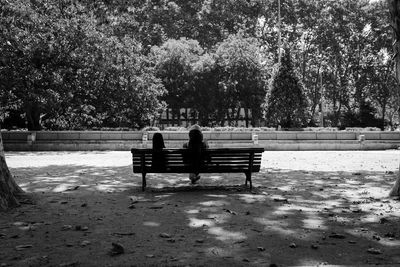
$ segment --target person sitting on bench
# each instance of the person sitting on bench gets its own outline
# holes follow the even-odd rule
[[[154,133],[152,143],[153,147],[151,148],[153,149],[152,154],[152,168],[153,168],[160,171],[165,169],[165,155],[163,152],[163,148],[164,150],[165,146],[162,134],[157,132],[158,133]]]
[[[199,125],[194,125],[190,128],[189,135],[189,141],[182,146],[188,149],[187,155],[185,156],[187,163],[194,171],[193,173],[190,173],[189,178],[192,184],[196,183],[200,178],[200,170],[204,163],[205,157],[205,151],[208,147],[207,141],[203,140],[203,135],[201,129]]]

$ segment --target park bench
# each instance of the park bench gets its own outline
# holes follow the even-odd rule
[[[205,158],[207,158],[201,166],[200,173],[244,173],[246,177],[245,185],[250,184],[250,190],[252,187],[252,183],[251,176],[252,172],[259,172],[261,163],[261,159],[264,148],[256,148],[215,148],[206,150]],[[145,148],[133,148],[131,149],[133,164],[133,173],[142,173],[142,189],[144,192],[146,185],[146,173],[191,173],[195,172],[190,165],[184,163],[184,156],[188,149],[165,149],[161,152],[165,155],[165,167],[161,169],[152,167],[152,156],[153,150]]]

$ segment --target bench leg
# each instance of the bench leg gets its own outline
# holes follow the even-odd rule
[[[250,189],[252,189],[252,183],[251,176],[251,172],[247,172],[245,173],[246,177],[245,185],[247,186],[247,182],[249,182],[250,186]]]
[[[142,173],[142,191],[145,191],[146,183],[146,173]]]

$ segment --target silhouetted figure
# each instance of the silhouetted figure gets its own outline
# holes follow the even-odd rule
[[[196,183],[200,178],[199,174],[202,167],[204,165],[206,154],[205,150],[208,148],[208,144],[203,139],[203,135],[198,125],[193,125],[189,133],[189,141],[182,146],[185,148],[189,148],[185,156],[185,160],[188,165],[195,172],[190,173],[189,177],[192,183]]]
[[[152,156],[152,168],[161,171],[165,169],[165,153],[164,155],[163,150],[165,147],[163,137],[161,133],[156,133],[153,135],[152,144],[152,150],[153,148]]]

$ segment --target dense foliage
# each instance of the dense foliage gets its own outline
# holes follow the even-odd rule
[[[282,58],[282,60],[278,70],[272,79],[271,88],[266,101],[266,113],[267,123],[271,125],[279,125],[285,128],[298,128],[306,126],[307,120],[306,107],[307,109],[307,102],[303,86],[297,74],[294,70],[291,58],[290,52],[286,51]]]
[[[272,74],[278,71],[278,45],[277,1],[253,0],[206,0],[185,1],[147,0],[131,1],[113,0],[109,1],[67,0],[0,0],[0,111],[6,127],[17,125],[18,117],[23,121],[17,126],[33,129],[82,129],[98,127],[126,127],[137,128],[152,124],[166,106],[171,108],[176,125],[180,123],[180,108],[190,108],[190,114],[184,114],[187,118],[206,126],[224,125],[237,126],[240,108],[244,110],[247,124],[257,126],[268,123],[276,128],[280,114],[262,116],[262,105],[268,110],[268,102],[263,103],[271,94]],[[290,49],[293,60],[293,67],[303,87],[306,100],[305,119],[300,114],[294,119],[303,125],[320,126],[324,117],[324,126],[343,127],[397,125],[399,105],[397,85],[393,75],[393,63],[391,59],[391,32],[388,20],[386,1],[352,0],[281,0],[282,25],[281,30],[282,42]]]

